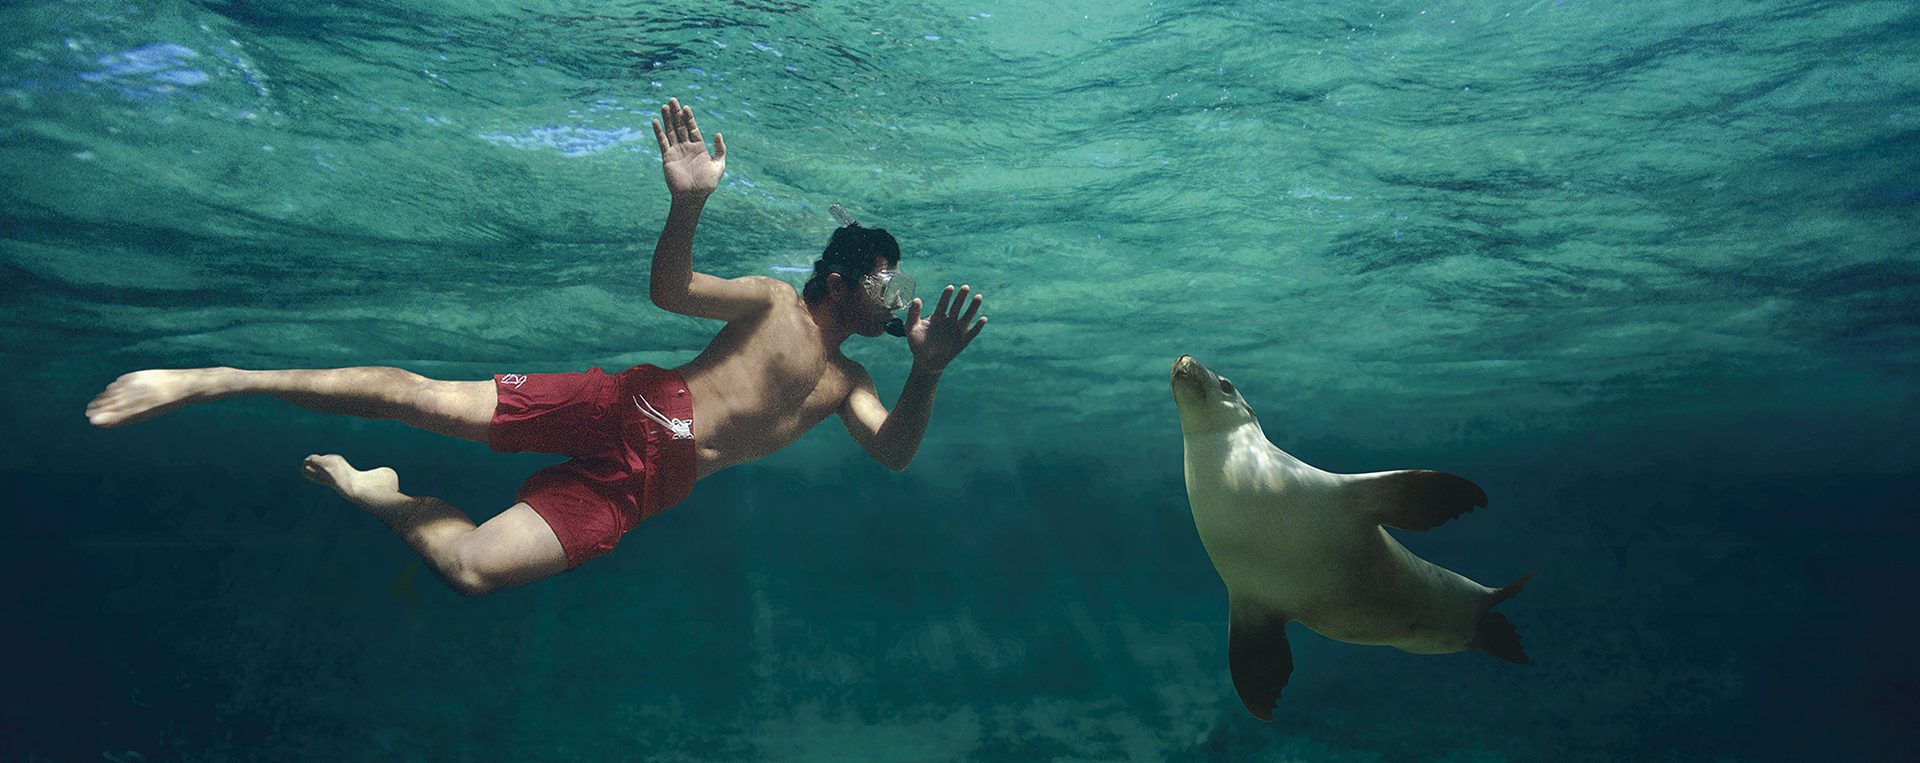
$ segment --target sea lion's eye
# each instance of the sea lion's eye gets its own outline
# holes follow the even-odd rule
[[[1224,378],[1220,378],[1220,387],[1223,393],[1230,394],[1228,395],[1234,394],[1234,388],[1230,381]]]

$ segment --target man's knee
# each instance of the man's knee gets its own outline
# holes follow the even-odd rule
[[[379,388],[390,401],[403,409],[417,408],[421,403],[430,399],[435,381],[409,371],[397,368],[379,368]]]
[[[504,576],[491,573],[482,566],[474,564],[464,559],[458,559],[441,574],[442,580],[455,592],[466,597],[476,597],[509,587],[510,583]]]
[[[358,367],[330,372],[337,375],[332,378],[333,391],[357,402],[363,409],[352,413],[370,418],[405,420],[411,418],[426,385],[431,384],[431,380],[407,370],[393,367]]]
[[[461,571],[442,577],[448,586],[457,593],[466,597],[477,597],[506,587],[493,578],[473,571]]]
[[[474,597],[511,587],[516,584],[516,578],[493,550],[483,547],[473,533],[469,532],[452,549],[447,563],[442,570],[441,579],[453,590],[463,596]]]
[[[440,433],[484,442],[498,400],[491,382],[449,382],[413,375],[413,382],[404,388],[404,396],[399,408],[404,423]]]
[[[447,536],[432,544],[429,557],[439,578],[453,590],[465,596],[476,596],[526,584],[563,572],[568,566],[564,551],[545,523],[530,506],[520,502],[481,526]]]

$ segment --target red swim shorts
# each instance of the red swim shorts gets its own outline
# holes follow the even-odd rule
[[[569,570],[614,548],[622,535],[641,521],[685,498],[697,478],[691,392],[677,373],[651,365],[641,365],[610,376],[597,367],[582,373],[495,375],[498,400],[489,431],[489,446],[500,453],[529,451],[567,455],[572,459],[534,473],[517,492],[517,499],[530,505],[550,526],[565,549]]]

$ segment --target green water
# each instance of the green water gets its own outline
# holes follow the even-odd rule
[[[0,354],[16,405],[0,466],[18,520],[5,538],[20,672],[0,719],[8,759],[143,759],[1186,760],[1892,759],[1914,750],[1910,595],[1920,367],[1920,12],[1910,3],[686,3],[205,3],[84,1],[0,6]],[[728,139],[728,174],[703,217],[694,263],[711,274],[799,277],[832,230],[831,203],[894,232],[923,291],[965,282],[987,293],[991,326],[946,374],[926,446],[904,476],[868,463],[831,421],[772,459],[719,474],[604,559],[554,581],[472,602],[441,591],[384,530],[296,476],[306,452],[340,452],[486,516],[543,460],[261,402],[221,403],[112,433],[85,427],[83,404],[117,374],[142,367],[399,365],[440,379],[685,361],[716,327],[653,308],[644,279],[667,203],[647,119],[671,96]],[[1426,658],[1295,634],[1296,674],[1272,727],[1248,719],[1226,680],[1224,597],[1187,514],[1167,367],[1184,352],[1233,377],[1279,446],[1327,470],[1439,467],[1472,477],[1494,497],[1490,508],[1406,544],[1488,585],[1541,571],[1509,611],[1536,662],[1519,669],[1476,655]],[[896,339],[849,343],[891,403],[910,361]]]

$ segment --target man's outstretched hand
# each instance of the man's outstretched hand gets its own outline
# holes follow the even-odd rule
[[[907,320],[908,330],[907,339],[917,366],[934,373],[940,373],[980,332],[987,322],[985,317],[976,318],[985,297],[975,293],[969,301],[970,286],[963,285],[957,290],[950,284],[943,291],[932,315],[925,320],[921,319],[922,302],[917,298],[911,303]]]
[[[676,97],[661,107],[661,119],[652,122],[661,153],[663,170],[668,188],[674,197],[690,196],[703,199],[714,191],[725,169],[725,146],[722,134],[715,133],[713,151],[710,157],[704,140],[689,108],[679,104]]]

